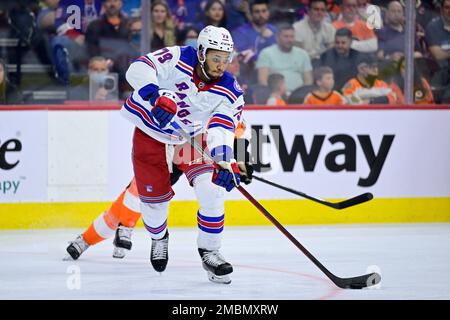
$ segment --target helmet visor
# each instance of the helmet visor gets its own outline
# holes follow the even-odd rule
[[[225,51],[208,50],[208,52],[206,55],[206,60],[207,60],[215,64],[221,63],[224,64],[228,64],[232,62],[233,55],[231,53],[223,52]]]

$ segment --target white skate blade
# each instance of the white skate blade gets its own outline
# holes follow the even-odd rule
[[[115,258],[122,259],[125,257],[126,253],[125,249],[124,248],[114,247],[113,253],[113,257]]]
[[[231,282],[231,278],[227,275],[222,276],[218,276],[207,270],[208,278],[211,282],[222,284],[230,284]]]

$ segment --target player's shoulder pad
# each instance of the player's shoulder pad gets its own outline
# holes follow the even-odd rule
[[[197,54],[197,50],[190,46],[184,46],[180,47],[180,56],[179,60],[186,64],[193,69],[195,69],[195,67],[198,61]]]
[[[239,98],[239,97],[243,96],[243,91],[235,77],[229,72],[225,71],[224,75],[221,78],[214,86],[215,87],[222,90],[222,92],[226,93],[228,95],[226,95],[228,99],[231,103],[235,103]]]

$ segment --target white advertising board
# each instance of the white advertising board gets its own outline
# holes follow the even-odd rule
[[[256,174],[283,185],[325,198],[339,198],[348,197],[365,192],[371,192],[377,197],[389,198],[404,197],[450,197],[450,110],[252,110],[245,113],[248,128],[252,128],[252,155],[257,170]],[[115,111],[110,114],[109,155],[110,162],[108,195],[115,198],[133,174],[130,157],[132,129]],[[288,199],[296,196],[255,181],[247,188],[257,199]],[[195,195],[182,177],[174,188],[176,195],[174,200],[194,200]],[[243,199],[238,192],[233,192],[228,195],[229,199]]]
[[[48,133],[47,116],[47,112],[41,111],[16,112],[0,112],[0,203],[22,202],[47,201],[47,137]]]
[[[256,174],[283,185],[309,194],[326,198],[346,198],[365,192],[371,192],[379,198],[450,197],[450,110],[252,110],[246,112],[247,127],[251,132],[251,150]],[[133,176],[131,157],[133,126],[120,116],[118,111],[6,111],[0,113],[0,203],[29,202],[111,201],[117,197]],[[297,197],[257,181],[246,187],[257,199],[291,199]],[[195,200],[195,195],[183,176],[174,187],[176,194],[174,200]],[[229,199],[243,199],[238,192],[232,192],[227,195]]]
[[[359,110],[353,111],[349,110],[337,111],[287,111],[247,112],[248,121],[254,130],[261,126],[260,131],[270,139],[270,143],[263,143],[260,162],[271,166],[264,175],[267,178],[305,192],[331,198],[347,197],[364,192],[371,192],[378,197],[444,197],[450,195],[450,111],[436,110]],[[267,198],[279,198],[288,196],[278,190],[263,188],[260,183],[253,183],[249,189],[253,190],[256,196]]]
[[[108,174],[108,180],[107,195],[112,199],[116,198],[130,182],[133,176],[132,157],[132,140],[134,129],[134,125],[129,121],[119,114],[119,112],[111,111],[108,115],[108,156],[109,162],[107,174]]]

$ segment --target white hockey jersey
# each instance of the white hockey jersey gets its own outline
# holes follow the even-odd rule
[[[146,96],[149,92],[154,91],[157,85],[160,89],[167,89],[173,91],[177,98],[177,114],[175,118],[182,128],[193,136],[207,129],[208,130],[207,143],[210,150],[216,147],[226,145],[232,149],[235,129],[240,120],[244,105],[243,93],[239,85],[233,76],[227,72],[219,79],[210,83],[205,83],[196,75],[195,68],[198,62],[196,50],[191,47],[180,47],[176,46],[159,50],[140,57],[131,64],[126,74],[127,80],[134,89],[133,93],[126,101],[121,110],[122,114],[144,132],[160,142],[168,144],[180,144],[186,142],[171,128],[163,130],[159,128],[150,111],[153,106]]]

